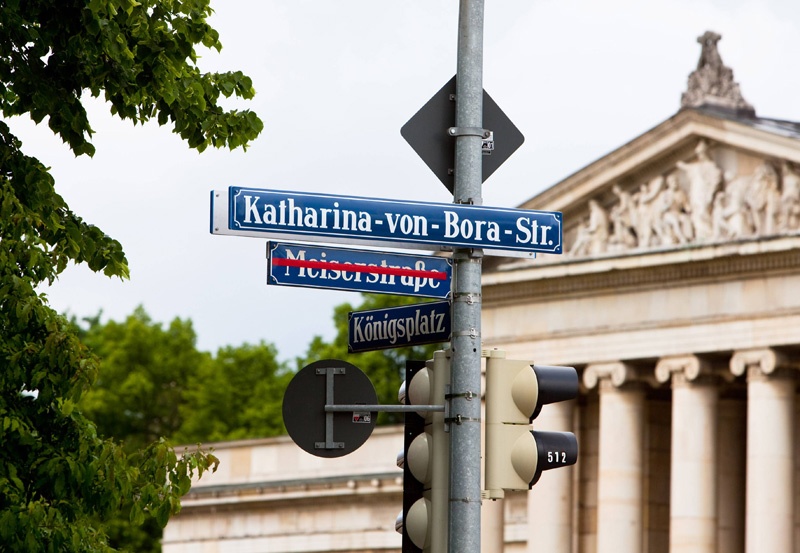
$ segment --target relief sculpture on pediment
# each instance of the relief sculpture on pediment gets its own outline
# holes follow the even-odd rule
[[[782,168],[782,187],[778,221],[780,229],[784,230],[797,229],[800,225],[800,173],[793,169],[789,163],[783,161]]]
[[[769,161],[761,161],[750,174],[739,175],[734,171],[727,171],[710,157],[708,142],[700,140],[691,159],[676,162],[674,168],[643,182],[634,193],[617,183],[612,186],[613,200],[604,207],[597,198],[589,200],[589,217],[579,226],[569,254],[575,257],[657,248],[677,247],[685,244],[729,241],[797,232],[800,228],[800,172],[787,161],[778,167]]]
[[[709,157],[706,142],[701,140],[695,150],[698,159],[690,162],[678,161],[677,168],[685,173],[688,184],[688,207],[695,239],[700,240],[705,240],[712,237],[712,205],[723,176],[722,170]]]

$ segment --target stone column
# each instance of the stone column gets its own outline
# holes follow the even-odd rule
[[[718,473],[718,528],[717,533],[718,551],[726,553],[744,553],[745,490],[746,426],[746,399],[728,399],[719,400],[717,475]]]
[[[717,525],[718,521],[717,504],[718,387],[707,363],[694,355],[661,358],[656,366],[656,378],[660,383],[672,382],[671,425],[670,514],[669,553],[717,553]]]
[[[745,552],[750,553],[794,551],[794,452],[796,385],[794,374],[786,357],[771,348],[736,351],[730,361],[730,369],[736,377],[747,373],[747,427]]]
[[[573,538],[572,515],[573,485],[573,467],[565,467],[545,472],[528,496],[528,523],[527,552],[532,553],[571,553]],[[573,423],[574,400],[546,406],[535,420],[533,426],[535,430],[574,432]]]
[[[636,378],[636,371],[631,365],[621,362],[588,365],[584,372],[583,381],[587,388],[599,387],[599,429],[597,520],[597,553],[641,553],[643,546],[643,473],[645,413],[645,390]]]

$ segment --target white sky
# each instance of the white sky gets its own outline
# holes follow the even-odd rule
[[[314,334],[333,337],[332,310],[336,304],[361,302],[356,293],[267,286],[264,239],[209,235],[209,191],[231,185],[441,202],[452,201],[450,194],[400,136],[400,128],[455,73],[458,0],[215,0],[213,22],[224,46],[222,54],[206,53],[200,63],[203,70],[240,70],[252,77],[257,93],[255,101],[236,105],[257,111],[266,129],[247,152],[209,151],[197,155],[166,127],[136,127],[110,117],[107,106],[97,101],[90,108],[97,152],[93,159],[74,158],[45,125],[36,128],[28,121],[14,120],[11,127],[23,140],[25,150],[53,169],[58,189],[76,213],[122,242],[131,266],[131,281],[110,280],[83,268],[70,268],[47,293],[54,308],[83,317],[104,311],[104,320],[125,318],[140,303],[156,321],[168,322],[176,316],[193,320],[200,349],[215,351],[219,347],[263,340],[276,345],[283,360],[303,353]],[[486,0],[484,42],[484,87],[525,136],[525,144],[484,184],[484,206],[516,206],[673,115],[701,52],[695,39],[708,29],[721,33],[720,53],[758,115],[800,121],[800,4],[795,0],[605,0]]]

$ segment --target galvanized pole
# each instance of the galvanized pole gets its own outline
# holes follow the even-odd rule
[[[461,248],[454,251],[451,383],[451,455],[449,535],[449,553],[480,553],[481,491],[480,429],[481,399],[481,272],[482,250]],[[456,141],[454,196],[454,203],[481,205],[483,85],[482,81],[484,0],[460,0],[458,35],[456,101],[456,126],[449,131]]]

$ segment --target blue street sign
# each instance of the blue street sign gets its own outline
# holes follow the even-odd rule
[[[451,295],[452,262],[447,258],[432,256],[417,256],[402,254],[283,243],[267,242],[268,267],[267,284],[344,290],[371,293],[378,293],[438,298],[445,299]]]
[[[441,301],[405,306],[356,312],[349,312],[349,329],[348,348],[351,353],[450,341],[451,330],[450,301]]]
[[[419,202],[234,187],[229,187],[228,191],[212,191],[211,233],[263,237],[289,238],[304,240],[439,250],[453,247],[476,248],[506,252],[510,255],[535,252],[562,253],[562,213],[467,205]]]

